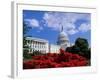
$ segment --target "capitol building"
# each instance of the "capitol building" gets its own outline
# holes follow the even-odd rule
[[[58,36],[58,38],[57,45],[58,45],[63,49],[65,50],[67,47],[70,47],[70,44],[68,36],[63,30],[63,26]]]
[[[26,37],[26,44],[29,48],[28,47],[29,51],[28,49],[29,53],[33,53],[34,51],[38,51],[42,53],[59,53],[59,49],[64,49],[64,50],[68,47],[70,46],[69,39],[68,40],[68,36],[63,30],[63,26],[58,36],[57,43],[58,44],[49,44],[49,41],[44,39],[37,38],[33,37]]]

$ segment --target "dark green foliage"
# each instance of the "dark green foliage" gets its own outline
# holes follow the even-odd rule
[[[75,46],[72,46],[72,48],[71,52],[76,53],[77,53],[81,50],[80,49],[77,45],[73,45]]]
[[[23,57],[24,59],[30,59],[31,58],[31,55],[28,53],[29,52],[29,46],[27,46],[27,44],[26,44],[26,38],[25,35],[31,28],[27,26],[27,24],[25,22],[23,22]],[[24,21],[24,20],[23,20]]]
[[[80,48],[80,51],[84,52],[88,50],[89,44],[88,46],[88,41],[87,40],[82,38],[78,38],[75,42],[75,46],[76,46]]]
[[[75,45],[77,45],[77,46],[82,48],[83,47],[88,47],[88,41],[86,39],[82,38],[78,38],[77,40],[76,38]]]
[[[32,57],[28,52],[27,48],[26,50],[25,48],[23,51],[23,58],[26,59],[31,59]]]
[[[88,59],[92,58],[91,57],[91,49],[89,49],[89,45],[87,40],[83,38],[77,38],[75,42],[75,45],[71,47],[66,48],[66,53],[67,51],[75,54],[78,54],[87,58]]]
[[[85,53],[84,55],[87,59],[91,59],[91,49],[88,49]]]
[[[40,52],[38,51],[33,51],[33,53],[29,53],[28,49],[24,49],[23,52],[24,50],[23,55],[24,59],[32,59],[32,56],[40,55],[44,55]]]
[[[28,46],[26,44],[26,39],[27,38],[23,37],[23,48],[28,48]]]
[[[26,37],[25,36],[27,32],[32,28],[27,26],[27,25],[24,21],[23,19],[23,48],[28,48],[28,46],[26,44]]]

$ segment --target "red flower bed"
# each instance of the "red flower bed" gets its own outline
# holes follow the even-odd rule
[[[49,53],[45,55],[41,55],[35,56],[32,57],[32,60],[26,61],[23,62],[23,69],[30,69],[45,68],[50,68],[65,67],[71,67],[82,66],[86,66],[88,64],[88,60],[87,62],[86,58],[83,57],[78,55],[79,54],[74,54],[66,52],[65,52],[61,49],[59,54],[53,53]]]

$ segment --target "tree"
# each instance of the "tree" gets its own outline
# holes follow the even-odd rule
[[[89,48],[88,41],[86,39],[82,38],[78,38],[77,40],[76,38],[75,45],[76,46],[81,49],[79,50],[83,52],[89,51],[88,50],[88,46]]]
[[[76,44],[71,47],[66,48],[66,53],[67,51],[73,53],[78,54],[87,58],[88,59],[92,58],[91,57],[91,49],[89,47],[88,41],[86,39],[82,38],[77,38],[75,42],[75,43]]]
[[[32,57],[28,54],[29,50],[29,46],[27,44],[26,35],[25,37],[26,34],[31,28],[27,26],[28,25],[24,22],[26,21],[23,21],[23,58],[26,59],[30,58]]]

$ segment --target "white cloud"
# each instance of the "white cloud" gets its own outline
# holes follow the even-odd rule
[[[35,19],[25,19],[26,24],[31,27],[39,27],[39,21]]]
[[[82,19],[88,21],[86,22],[90,22],[90,15],[86,14],[71,13],[66,13],[52,12],[46,12],[43,17],[45,24],[45,26],[47,26],[51,28],[52,29],[56,30],[60,30],[62,25],[63,27],[65,32],[71,35],[76,33],[79,31],[77,30],[83,31],[80,29],[77,29],[77,28],[75,24],[76,21]],[[81,26],[84,26],[83,23],[80,27],[81,29]],[[88,27],[90,26],[85,26],[86,27],[84,28]],[[87,31],[85,29],[84,30]]]
[[[79,28],[78,27],[79,31],[85,32],[91,29],[91,25],[90,24],[86,24],[84,23],[82,24],[81,24]]]
[[[77,32],[79,31],[75,29],[72,29],[66,32],[71,35],[78,33]]]

